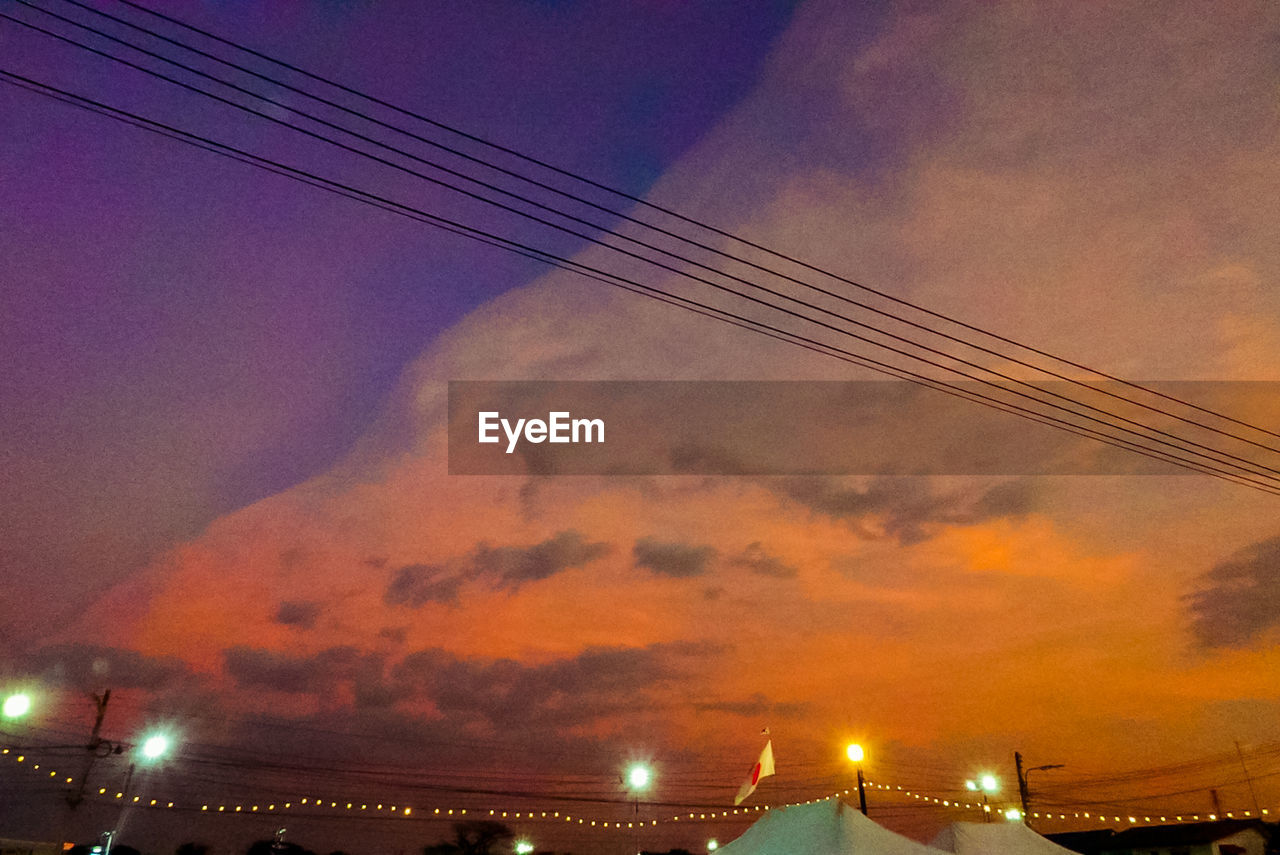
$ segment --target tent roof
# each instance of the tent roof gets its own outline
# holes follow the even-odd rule
[[[720,855],[944,855],[938,851],[884,828],[835,797],[808,804],[770,810],[741,836],[719,850]]]
[[[931,846],[959,855],[1075,855],[1071,851],[1051,841],[1019,822],[993,823],[972,823],[956,822],[944,829],[931,841]]]

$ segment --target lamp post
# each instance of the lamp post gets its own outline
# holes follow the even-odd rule
[[[989,803],[989,795],[999,791],[999,783],[995,776],[985,772],[976,780],[969,779],[965,783],[966,789],[971,792],[981,792],[983,796],[984,821],[991,822],[991,811]]]
[[[1024,771],[1022,767],[1022,755],[1015,750],[1015,767],[1017,771],[1019,783],[1019,791],[1023,820],[1030,826],[1030,819],[1029,804],[1030,800],[1029,779],[1030,772],[1063,768],[1065,764],[1048,764],[1030,768]]]
[[[132,803],[130,797],[132,785],[137,765],[140,761],[144,766],[156,763],[168,753],[170,746],[170,739],[165,734],[155,733],[145,737],[138,751],[138,759],[130,763],[122,792],[123,803],[114,827],[104,834],[105,842],[102,855],[109,855],[114,840],[122,831]]]
[[[855,763],[860,812],[865,816],[868,812],[865,791],[865,783],[861,764],[865,757],[865,753],[861,745],[852,742],[846,748],[846,755],[850,762]]]
[[[642,764],[635,764],[629,769],[626,779],[627,784],[634,797],[635,811],[634,824],[635,832],[633,836],[633,848],[639,853],[638,840],[639,828],[640,824],[639,817],[639,802],[640,794],[650,786],[652,776],[650,770]]]

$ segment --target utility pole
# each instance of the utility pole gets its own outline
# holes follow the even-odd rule
[[[1024,821],[1029,824],[1030,813],[1029,812],[1029,790],[1023,768],[1023,759],[1020,752],[1015,751],[1015,764],[1017,776],[1021,807]]]
[[[1214,809],[1214,818],[1216,819],[1222,816],[1221,806],[1217,789],[1209,789]]]
[[[1019,792],[1024,823],[1030,827],[1030,816],[1029,809],[1030,795],[1028,781],[1029,773],[1033,771],[1039,771],[1063,768],[1064,764],[1047,764],[1024,770],[1022,755],[1015,750],[1015,764],[1018,778]]]
[[[1259,803],[1251,776],[1245,762],[1243,754],[1240,745],[1239,740],[1235,740],[1235,746],[1239,760],[1247,782],[1253,803],[1255,813],[1260,813]]]
[[[100,732],[111,693],[110,689],[106,689],[101,696],[95,694],[91,695],[97,707],[95,720],[89,741],[86,746],[89,756],[75,793],[67,796],[67,802],[73,812],[83,800],[89,775],[98,756],[99,749],[104,743],[100,736]]]

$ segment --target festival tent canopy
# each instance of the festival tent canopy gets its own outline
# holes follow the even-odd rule
[[[831,798],[812,803],[770,810],[738,838],[720,849],[717,855],[944,855],[940,851],[909,839],[884,828],[836,798]]]
[[[995,823],[966,823],[958,822],[950,825],[937,835],[931,843],[931,847],[958,855],[1076,855],[1069,850],[1051,841],[1019,822]]]

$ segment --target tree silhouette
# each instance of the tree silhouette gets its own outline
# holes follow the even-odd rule
[[[312,851],[294,842],[285,841],[278,843],[273,840],[260,840],[253,843],[247,851],[246,855],[316,855]]]
[[[427,846],[423,849],[424,855],[496,855],[495,850],[514,839],[514,832],[503,823],[483,820],[454,823],[454,839]]]

